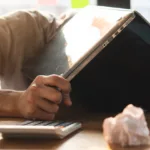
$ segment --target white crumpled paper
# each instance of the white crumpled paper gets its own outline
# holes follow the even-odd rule
[[[144,114],[144,112],[141,107],[136,107],[131,104],[126,107],[125,108],[122,113],[119,114],[114,117],[106,118],[103,123],[103,134],[105,139],[107,143],[112,144],[118,144],[124,147],[125,146],[132,146],[145,145],[149,145],[150,143],[150,138],[149,134],[150,134]]]

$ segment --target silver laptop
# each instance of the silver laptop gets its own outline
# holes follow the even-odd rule
[[[28,60],[25,64],[23,70],[25,76],[32,80],[38,75],[47,75],[56,74],[61,75],[70,81],[100,52],[121,32],[123,31],[125,27],[132,22],[138,13],[134,11],[123,9],[119,9],[97,6],[87,6],[75,14],[68,22],[63,25],[57,33],[55,37],[47,46],[40,56],[31,60]]]

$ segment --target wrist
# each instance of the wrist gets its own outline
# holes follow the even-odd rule
[[[22,116],[19,109],[20,98],[23,92],[21,91],[11,91],[3,90],[1,91],[0,92],[0,116],[6,117],[10,116],[8,117],[20,117]]]
[[[12,115],[10,116],[14,117],[12,116],[17,117],[22,117],[21,111],[19,106],[20,106],[21,101],[21,97],[24,92],[22,91],[15,91],[14,94],[13,92],[11,97],[12,97],[11,103],[12,101],[12,105],[10,107],[10,112]]]

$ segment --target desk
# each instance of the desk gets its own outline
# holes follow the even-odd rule
[[[0,138],[0,149],[31,149],[29,150],[36,149],[40,149],[59,150],[150,150],[150,147],[121,148],[117,146],[112,146],[112,148],[111,149],[104,140],[102,134],[102,129],[101,127],[103,119],[107,116],[111,116],[110,115],[96,114],[87,114],[85,118],[85,116],[80,116],[80,121],[84,122],[83,123],[83,129],[68,137],[62,140],[49,140],[51,139],[43,140],[35,140],[11,139],[2,139],[1,135]],[[9,119],[3,118],[5,119],[1,119],[0,122],[2,124],[13,122],[20,121],[19,119]],[[149,117],[147,117],[149,123],[150,120]]]

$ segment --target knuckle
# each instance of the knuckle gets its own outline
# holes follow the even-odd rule
[[[53,83],[57,83],[59,79],[60,78],[56,75],[51,75],[50,77]]]
[[[34,85],[30,86],[30,89],[28,89],[32,92],[34,92],[38,90],[38,86]]]
[[[42,75],[38,75],[35,79],[35,82],[40,83],[42,82],[43,78],[43,76]]]

